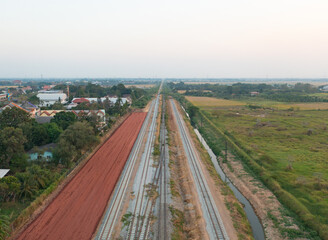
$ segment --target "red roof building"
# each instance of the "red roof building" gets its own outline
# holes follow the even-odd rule
[[[74,100],[73,99],[73,103],[79,104],[82,103],[87,103],[91,102],[87,99],[83,98],[78,98]]]

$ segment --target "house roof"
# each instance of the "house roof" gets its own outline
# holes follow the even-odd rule
[[[54,116],[37,116],[35,119],[37,123],[42,124],[46,123],[50,123],[50,122],[53,117]]]
[[[31,103],[27,101],[25,101],[22,105],[21,103],[21,107],[24,108],[36,108],[37,110],[38,107]]]
[[[77,103],[90,102],[88,99],[84,98],[77,98],[73,100],[73,103]]]
[[[41,101],[45,101],[47,100],[54,101],[58,101],[59,97],[62,101],[65,100],[67,97],[68,96],[64,93],[51,93],[41,92],[43,93],[38,93],[37,96]]]
[[[10,102],[10,103],[1,108],[1,110],[3,110],[9,107],[12,108],[12,107],[16,107],[26,112],[30,112],[29,111],[12,102]]]
[[[10,169],[0,169],[0,178],[2,178],[8,173]]]

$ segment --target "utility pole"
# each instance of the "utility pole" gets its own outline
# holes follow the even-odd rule
[[[225,160],[227,163],[227,152],[228,148],[227,141],[225,141]]]

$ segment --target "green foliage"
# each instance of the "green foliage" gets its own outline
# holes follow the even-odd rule
[[[21,129],[18,128],[16,129],[12,127],[7,127],[2,130],[0,130],[0,167],[5,168],[9,168],[12,158],[15,157],[19,158],[22,156],[21,155],[25,154],[24,148],[24,144],[26,141],[26,139]]]
[[[172,83],[168,84],[171,89],[175,92],[178,90],[186,90],[185,95],[194,96],[200,96],[215,97],[227,99],[240,98],[251,97],[251,91],[252,92],[257,92],[257,95],[252,97],[252,98],[256,99],[261,98],[269,99],[277,101],[286,102],[328,102],[328,99],[312,94],[320,92],[318,88],[309,84],[298,83],[293,86],[285,84],[254,84],[236,83],[231,85],[213,84],[185,84],[182,82],[176,84]]]
[[[143,108],[146,106],[153,96],[158,90],[158,86],[156,86],[156,87],[148,89],[145,89],[133,88],[131,95],[132,99],[132,106],[138,108]]]
[[[16,197],[19,193],[21,184],[20,183],[18,179],[14,176],[7,176],[5,177],[0,179],[0,193],[1,193],[0,197],[1,201],[15,201]]]
[[[51,121],[53,123],[55,123],[64,130],[69,126],[78,120],[75,114],[71,112],[58,112]]]
[[[29,97],[28,100],[29,102],[35,105],[38,105],[40,103],[40,99],[36,96],[38,95],[33,95]]]
[[[66,166],[70,166],[71,162],[78,156],[80,156],[83,152],[88,150],[96,144],[98,143],[98,139],[95,135],[93,128],[86,122],[76,122],[70,126],[60,135],[58,144],[55,149],[53,155],[55,163],[60,163]]]
[[[12,127],[17,128],[20,124],[25,123],[30,121],[30,114],[21,109],[14,107],[12,108],[8,108],[4,109],[0,115],[0,129],[2,129],[6,127]]]
[[[9,217],[5,215],[0,215],[0,239],[4,239],[9,236],[10,230],[10,225],[9,227],[10,222]]]
[[[56,123],[47,123],[42,125],[45,126],[49,140],[48,143],[55,142],[56,142],[58,138],[62,132],[62,131]]]
[[[318,152],[308,151],[311,169],[307,167],[306,157],[297,161],[293,162],[293,171],[286,173],[286,166],[288,163],[288,158],[286,154],[291,155],[299,156],[300,153],[305,154],[308,147],[305,143],[303,126],[308,130],[309,124],[303,124],[305,112],[302,113],[300,123],[298,124],[292,124],[298,116],[286,117],[282,121],[283,111],[270,113],[270,118],[266,117],[261,123],[270,121],[270,124],[265,124],[260,127],[255,124],[257,118],[251,115],[259,116],[259,111],[265,111],[262,109],[247,109],[240,107],[237,111],[243,114],[239,117],[235,118],[228,114],[232,110],[226,110],[222,109],[219,120],[209,112],[198,112],[203,118],[204,127],[200,129],[210,146],[217,155],[220,155],[224,147],[224,142],[227,141],[229,150],[249,167],[255,176],[259,178],[269,189],[273,191],[280,201],[287,207],[297,214],[300,219],[309,227],[317,231],[323,239],[327,239],[327,224],[325,224],[326,219],[327,206],[324,201],[320,200],[322,193],[314,191],[316,184],[324,185],[324,174],[320,175],[320,181],[313,178],[313,182],[295,186],[296,175],[300,174],[304,175],[312,172],[319,162],[315,162],[315,153],[318,157],[323,148]],[[325,138],[319,138],[314,134],[307,137],[310,139],[309,146],[313,147],[313,140],[309,138],[318,138],[316,147],[320,142],[325,143]],[[321,121],[322,117],[315,120],[311,113],[311,124],[315,124],[315,126],[322,126],[317,123]],[[302,133],[302,141],[296,141],[297,134]],[[286,124],[286,127],[281,127],[282,130],[276,130],[281,124]],[[293,136],[281,131],[294,132]],[[251,135],[248,134],[250,127],[253,131]],[[280,117],[276,120],[271,117],[276,117],[275,114]],[[199,126],[200,117],[198,116],[197,121]],[[322,135],[327,135],[323,131]],[[297,234],[294,232],[289,235]],[[323,114],[322,111],[317,114]],[[317,207],[320,202],[320,208]]]

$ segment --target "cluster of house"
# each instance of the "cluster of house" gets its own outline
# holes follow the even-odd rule
[[[21,104],[10,102],[6,105],[0,109],[0,113],[5,109],[15,107],[29,113],[31,117],[36,119],[37,122],[42,123],[50,122],[50,121],[57,113],[62,112],[73,112],[76,116],[80,117],[81,115],[86,116],[95,115],[99,116],[100,122],[105,122],[105,110],[102,109],[98,110],[71,110],[75,107],[82,103],[102,102],[109,99],[110,104],[113,105],[120,99],[122,105],[123,104],[127,103],[131,104],[131,100],[130,96],[123,96],[121,99],[116,96],[110,96],[99,98],[74,98],[70,104],[66,105],[66,110],[41,110],[39,107],[50,106],[58,102],[65,104],[67,103],[68,97],[63,91],[59,90],[50,90],[54,87],[51,85],[49,86],[44,86],[42,90],[38,91],[37,97],[40,99],[40,104],[37,106],[27,101],[26,101]],[[3,98],[7,99],[8,95]],[[0,94],[0,99],[2,96]]]

